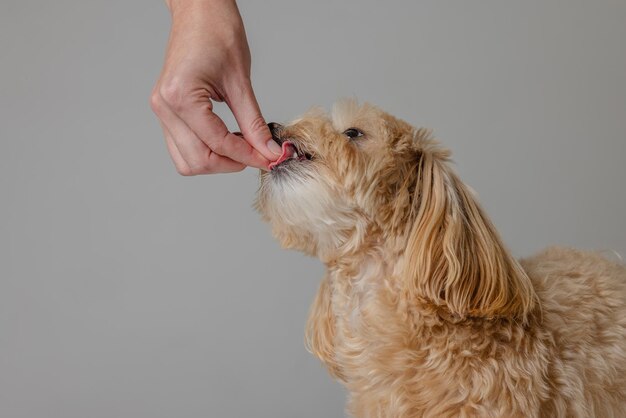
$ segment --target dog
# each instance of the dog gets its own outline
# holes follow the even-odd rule
[[[369,104],[348,100],[336,104],[330,115],[316,108],[287,126],[269,124],[274,138],[284,151],[268,172],[263,172],[255,205],[281,245],[319,258],[328,267],[311,308],[306,330],[307,347],[349,391],[347,410],[353,417],[626,417],[626,268],[595,253],[557,247],[549,248],[535,256],[518,261],[509,252],[471,190],[450,167],[450,152],[433,139],[429,130],[415,128]]]

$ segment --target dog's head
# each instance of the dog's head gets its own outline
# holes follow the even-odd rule
[[[415,128],[369,104],[359,105],[354,101],[344,101],[335,106],[330,116],[317,108],[286,126],[271,124],[273,136],[283,149],[283,154],[269,172],[263,173],[256,206],[283,246],[300,250],[328,261],[346,255],[356,255],[377,244],[396,254],[408,291],[416,297],[446,308],[458,316],[509,316],[524,317],[533,305],[534,295],[528,277],[503,246],[495,229],[476,201],[472,193],[449,167],[449,152],[431,138],[428,131]]]
[[[298,249],[323,258],[347,246],[354,247],[362,240],[365,227],[380,216],[383,209],[397,191],[404,190],[405,175],[419,158],[419,148],[415,141],[416,133],[412,127],[370,105],[359,106],[353,101],[344,101],[336,105],[330,116],[315,108],[287,126],[270,124],[275,139],[283,148],[283,156],[269,172],[262,174],[257,206],[266,219],[271,223],[275,235],[285,247]]]

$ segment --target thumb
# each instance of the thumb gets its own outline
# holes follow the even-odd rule
[[[272,139],[272,135],[262,115],[251,85],[248,81],[243,87],[241,86],[235,90],[237,94],[226,96],[229,97],[228,104],[236,119],[238,125],[246,141],[266,158],[271,161],[275,161],[280,155],[282,151],[280,146]]]

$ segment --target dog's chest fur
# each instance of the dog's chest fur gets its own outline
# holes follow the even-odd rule
[[[513,388],[523,381],[527,388],[535,387],[544,371],[530,365],[540,349],[533,338],[528,339],[522,329],[515,325],[502,327],[494,326],[450,324],[431,312],[425,312],[412,301],[407,300],[399,289],[394,266],[386,263],[384,258],[372,257],[351,265],[341,266],[329,271],[332,307],[335,327],[334,355],[344,382],[351,394],[350,408],[356,417],[385,416],[395,402],[413,406],[404,416],[420,416],[425,411],[435,412],[442,416],[461,402],[467,402],[467,398],[476,398],[476,404],[467,411],[473,411],[482,394],[473,389],[477,380],[500,388],[499,397],[511,395],[502,384],[505,379],[503,371],[498,369],[497,363],[504,357],[520,355],[517,350],[527,351],[527,361],[520,361],[518,381],[509,383]],[[524,401],[526,408],[534,409],[538,407],[536,398],[530,396]],[[482,399],[483,405],[498,404],[500,399]],[[410,402],[399,397],[411,398]]]
[[[358,266],[358,270],[354,276],[343,277],[339,271],[333,278],[333,307],[335,312],[340,313],[345,320],[343,327],[345,332],[358,334],[367,325],[363,320],[363,316],[376,307],[379,289],[382,284],[379,279],[385,276],[385,267],[370,259]]]
[[[378,338],[382,330],[378,328],[381,323],[374,318],[387,318],[390,324],[393,320],[388,305],[381,299],[384,293],[384,287],[391,285],[384,277],[389,277],[388,267],[377,259],[370,258],[357,265],[340,267],[330,273],[331,295],[332,308],[335,315],[335,334],[336,357],[345,373],[352,378],[359,377],[361,366],[365,370],[372,360],[381,344],[386,344]]]

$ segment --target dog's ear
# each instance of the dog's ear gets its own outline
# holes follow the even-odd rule
[[[452,314],[462,317],[505,317],[525,321],[535,302],[536,297],[530,279],[519,264],[504,247],[494,227],[481,208],[470,191],[449,167],[445,159],[428,150],[420,156],[413,210],[413,224],[410,229],[407,248],[405,269],[406,279],[409,284],[409,292],[422,299],[447,308]]]

